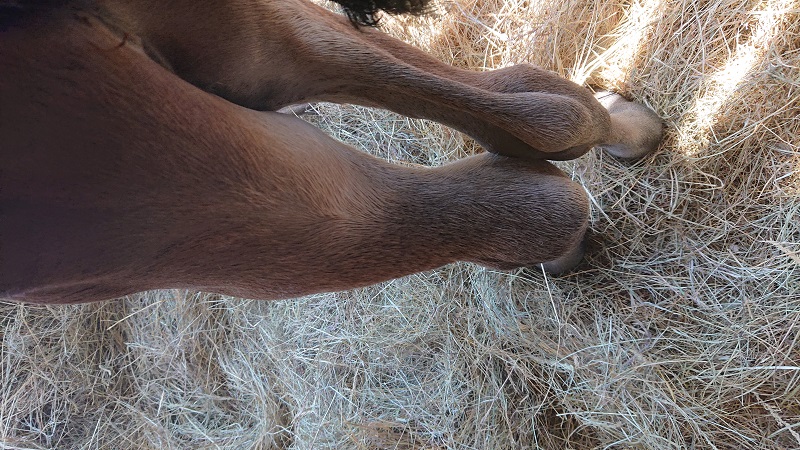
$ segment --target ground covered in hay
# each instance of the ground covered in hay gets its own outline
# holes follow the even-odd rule
[[[383,21],[386,30],[419,45],[449,63],[481,70],[522,62],[538,64],[588,86],[614,90],[653,107],[667,124],[666,140],[657,153],[633,164],[597,152],[560,166],[585,187],[592,200],[593,249],[577,273],[558,279],[533,271],[499,273],[468,264],[458,264],[357,291],[269,303],[178,291],[155,292],[99,304],[67,307],[0,306],[0,390],[0,442],[3,448],[199,448],[396,449],[727,448],[767,449],[800,448],[800,44],[800,3],[796,0],[458,0],[442,3],[430,18]],[[403,163],[440,164],[479,150],[459,134],[431,123],[364,108],[315,105],[309,120],[343,140],[376,155]]]

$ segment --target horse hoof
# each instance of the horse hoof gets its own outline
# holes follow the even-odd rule
[[[608,142],[597,146],[613,156],[622,159],[638,159],[654,151],[662,139],[663,129],[663,123],[660,117],[652,110],[646,106],[629,101],[618,94],[602,91],[595,94],[595,98],[608,110],[612,124],[612,129]]]
[[[586,235],[582,238],[579,244],[567,253],[556,259],[543,263],[542,266],[546,273],[553,276],[560,276],[568,273],[578,266],[583,259],[587,247],[588,231]]]

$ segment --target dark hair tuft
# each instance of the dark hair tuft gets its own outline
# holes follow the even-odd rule
[[[356,26],[376,26],[381,18],[377,15],[380,10],[393,15],[404,14],[408,14],[421,15],[428,11],[430,0],[332,0],[342,6],[345,13],[351,22]]]

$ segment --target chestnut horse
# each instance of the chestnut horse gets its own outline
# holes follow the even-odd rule
[[[275,299],[362,286],[463,260],[503,270],[542,263],[552,272],[564,271],[579,260],[588,218],[588,202],[584,189],[547,161],[576,158],[598,144],[623,157],[637,157],[653,149],[660,139],[661,122],[651,110],[610,95],[603,106],[589,90],[536,67],[521,65],[488,72],[467,71],[450,66],[371,27],[380,6],[391,12],[424,12],[424,1],[344,1],[351,21],[305,0],[231,0],[210,2],[144,0],[0,1],[0,6],[0,297],[27,302],[67,303],[103,300],[154,288],[188,288],[259,299]],[[436,120],[471,136],[488,151],[437,168],[395,166],[336,141],[300,119],[273,111],[288,105],[312,101],[346,102],[389,109],[405,115]]]

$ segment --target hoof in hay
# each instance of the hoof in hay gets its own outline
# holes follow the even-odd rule
[[[663,134],[663,123],[660,117],[651,109],[643,105],[628,101],[618,94],[602,91],[595,94],[595,98],[608,110],[611,118],[612,128],[608,142],[597,145],[613,156],[623,159],[638,159],[654,151],[660,142]]]
[[[566,254],[554,260],[542,263],[542,266],[547,274],[554,276],[560,276],[568,273],[578,266],[583,259],[587,247],[588,231],[587,235],[582,239],[578,245]]]

